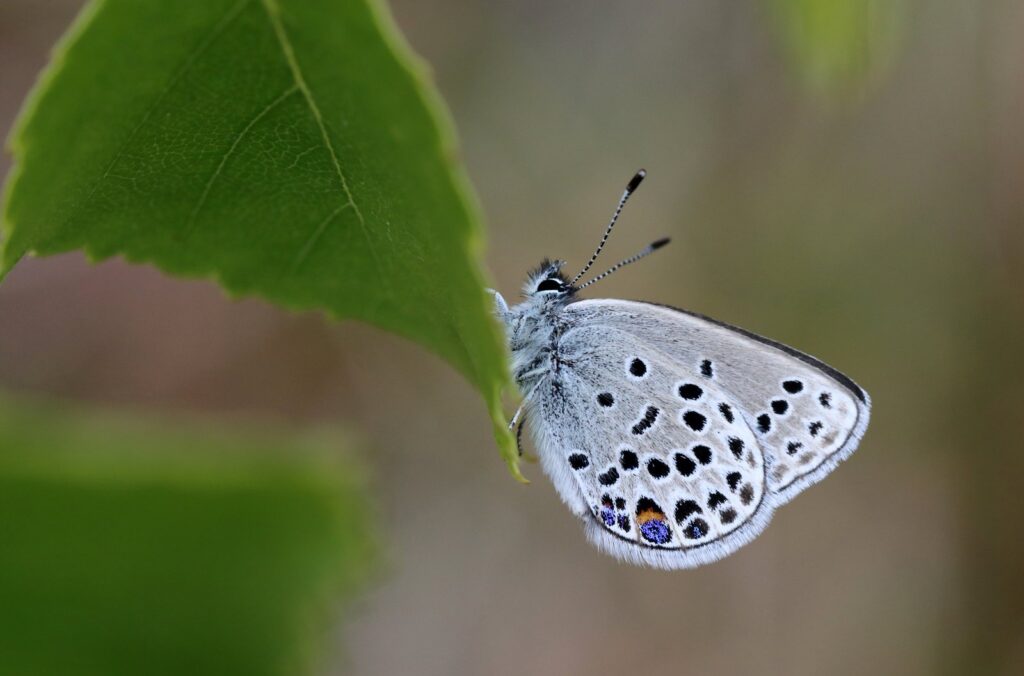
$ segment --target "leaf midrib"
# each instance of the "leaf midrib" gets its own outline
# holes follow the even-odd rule
[[[329,154],[348,204],[351,205],[362,234],[372,257],[381,287],[390,295],[390,288],[379,257],[366,225],[364,218],[352,194],[329,135],[318,105],[306,82],[283,24],[280,19],[280,6],[277,0],[261,0],[261,4],[275,33],[283,56],[290,70],[295,84],[301,92],[309,110],[316,123],[325,147]],[[300,253],[295,265],[300,264],[306,251],[322,232],[322,227],[318,227],[310,237],[314,238],[300,249]]]
[[[367,244],[381,288],[390,296],[390,289],[381,261],[362,214],[348,184],[318,105],[305,79],[284,26],[279,15],[281,10],[277,0],[260,0],[260,4],[277,40],[281,55],[289,69],[294,87],[301,92],[306,105],[318,128],[323,146],[328,153],[347,202],[340,206],[326,219],[318,224],[307,240],[299,249],[290,271],[295,272],[308,256],[327,225],[341,210],[350,206],[353,210],[362,235]],[[241,0],[227,11],[210,33],[187,58],[129,134],[79,207],[73,209],[64,224],[69,224],[80,210],[89,205],[137,135],[146,125],[163,100],[207,50],[254,0]],[[264,109],[236,139],[231,148],[208,182],[194,209],[185,231],[189,230],[205,201],[212,185],[221,172],[224,164],[246,132],[265,114]],[[281,98],[293,92],[290,88]],[[272,104],[280,103],[280,98]]]

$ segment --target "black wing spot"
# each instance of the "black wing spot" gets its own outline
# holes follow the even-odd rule
[[[789,406],[788,402],[781,399],[771,401],[771,407],[774,413],[778,415],[782,415],[788,410]]]
[[[819,395],[819,402],[823,408],[829,409],[832,407],[831,402],[831,394],[827,392],[824,392]]]
[[[677,502],[675,509],[675,519],[678,524],[682,524],[685,520],[694,514],[704,513],[702,509],[694,500],[681,500]]]
[[[816,437],[820,431],[823,427],[823,423],[819,421],[814,421],[809,425],[808,430],[812,437]]]
[[[713,378],[713,366],[711,361],[707,359],[704,359],[701,364],[700,369],[702,375],[707,378]]]
[[[626,506],[625,500],[621,497],[617,497],[615,500],[615,504],[616,508],[620,510],[624,510]]]
[[[709,526],[705,520],[697,518],[685,529],[684,534],[687,539],[700,539],[709,533]]]
[[[739,496],[741,501],[743,505],[749,505],[753,499],[754,495],[754,491],[752,486],[749,482],[744,484],[740,491]]]
[[[734,437],[729,437],[727,442],[730,450],[736,459],[738,460],[742,458],[742,454],[745,447],[744,443],[741,439]]]
[[[699,462],[703,465],[711,464],[712,459],[712,450],[707,446],[700,444],[695,446],[691,449]]]
[[[636,515],[639,516],[645,512],[649,511],[659,515],[664,515],[664,511],[660,507],[654,500],[648,497],[641,497],[637,502],[636,511]]]
[[[724,418],[728,423],[734,423],[734,416],[732,408],[729,404],[725,403],[721,403],[718,407],[720,412]]]
[[[707,504],[709,508],[713,510],[716,509],[723,504],[727,502],[727,498],[719,491],[715,491],[710,494]]]
[[[681,385],[678,389],[678,394],[682,399],[689,400],[698,400],[703,394],[703,389],[696,384],[688,383]]]
[[[619,478],[619,473],[615,467],[611,467],[605,472],[599,475],[598,478],[599,483],[604,486],[610,486],[616,483]]]
[[[632,429],[632,434],[637,435],[641,435],[653,426],[660,412],[658,408],[654,406],[648,406],[642,419],[635,424]]]
[[[730,524],[735,520],[737,516],[737,512],[732,508],[728,508],[721,511],[719,515],[720,519],[723,524]]]
[[[633,358],[629,366],[629,373],[636,377],[641,379],[647,372],[647,364],[639,358]]]
[[[738,472],[731,472],[726,476],[726,480],[729,486],[730,490],[735,491],[739,483],[742,479],[742,475]]]
[[[590,462],[588,457],[584,454],[580,453],[574,453],[569,456],[568,460],[570,465],[573,470],[582,470],[589,466]]]
[[[683,422],[691,429],[698,432],[702,431],[706,424],[707,420],[705,416],[699,412],[690,410],[685,412],[683,416]]]
[[[762,434],[766,434],[770,431],[771,427],[771,420],[768,414],[762,414],[757,417],[757,423],[758,429]]]
[[[787,452],[789,455],[793,455],[797,453],[803,445],[802,442],[791,441],[787,445]]]
[[[608,392],[604,392],[597,395],[597,401],[600,406],[607,408],[613,406],[615,402],[614,398],[612,394]]]
[[[635,470],[639,465],[638,457],[636,453],[627,449],[620,452],[620,458],[619,458],[621,467],[625,470]]]
[[[660,459],[652,458],[647,462],[647,470],[652,477],[656,479],[660,479],[668,476],[670,469],[668,465]]]
[[[782,383],[783,389],[787,392],[791,394],[797,394],[802,391],[804,386],[802,382],[798,380],[787,380]]]
[[[680,474],[687,477],[692,475],[696,469],[696,465],[692,459],[681,453],[675,453],[675,465]]]

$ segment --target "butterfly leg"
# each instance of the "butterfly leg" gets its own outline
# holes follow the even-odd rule
[[[522,459],[535,464],[540,459],[532,453],[528,454],[523,450],[522,443],[522,434],[526,421],[526,416],[525,413],[519,423],[516,433],[516,444],[519,456]]]
[[[508,426],[509,432],[516,428],[516,443],[519,456],[531,462],[536,462],[537,458],[532,455],[527,455],[523,453],[521,441],[523,427],[526,421],[525,408],[528,402],[534,393],[543,381],[543,379],[534,385],[523,399],[513,416]]]
[[[523,430],[526,420],[526,416],[524,415],[517,428],[516,433],[516,444],[519,457],[523,457],[524,453],[522,447],[522,434]]]
[[[517,409],[508,425],[508,430],[511,431],[514,429],[519,421],[520,416],[522,415],[526,404],[525,399]]]
[[[523,399],[513,416],[508,426],[508,430],[512,431],[518,422],[521,415],[522,415],[527,404],[534,393],[543,381],[543,378],[531,387],[529,391]]]

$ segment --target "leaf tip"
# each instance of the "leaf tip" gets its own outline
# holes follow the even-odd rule
[[[524,485],[528,485],[532,482],[521,473],[518,460],[516,459],[508,459],[507,464],[510,472],[516,481]]]

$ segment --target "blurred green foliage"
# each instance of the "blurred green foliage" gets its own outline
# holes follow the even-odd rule
[[[906,9],[904,0],[773,0],[772,9],[796,73],[810,86],[823,92],[834,93],[856,90],[867,84],[887,66],[891,57]]]
[[[286,307],[323,309],[336,317],[360,319],[412,339],[441,355],[473,382],[486,399],[504,455],[516,475],[518,458],[504,422],[499,395],[507,380],[503,340],[493,319],[479,266],[480,219],[455,150],[453,131],[438,97],[382,7],[370,0],[219,0],[185,4],[150,0],[109,0],[89,3],[54,55],[17,123],[11,142],[16,167],[8,186],[0,275],[28,252],[45,255],[83,248],[94,260],[121,254],[130,261],[149,262],[172,274],[214,278],[232,294],[258,294]]]
[[[272,433],[232,434],[66,412],[54,406],[30,406],[4,397],[0,407],[0,675],[295,674],[311,668],[340,600],[352,594],[367,577],[373,557],[372,514],[362,489],[359,470],[337,456],[337,437],[296,440]]]

